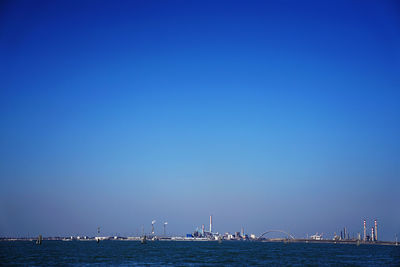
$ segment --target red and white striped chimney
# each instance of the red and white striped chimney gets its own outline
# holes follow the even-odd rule
[[[366,220],[364,220],[364,235],[363,240],[366,241]]]

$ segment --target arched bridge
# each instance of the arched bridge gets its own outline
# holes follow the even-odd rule
[[[263,237],[265,235],[272,232],[276,232],[285,234],[289,237],[287,238],[295,239],[294,236],[293,236],[289,233],[285,231],[281,230],[271,230],[267,231],[261,234],[258,238],[259,239]]]

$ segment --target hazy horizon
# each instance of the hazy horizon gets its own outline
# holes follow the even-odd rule
[[[58,1],[3,1],[0,7],[0,236],[19,236],[94,235],[99,225],[103,235],[134,235],[141,232],[142,225],[149,233],[151,220],[157,220],[156,231],[162,233],[162,222],[168,221],[167,232],[183,235],[204,224],[208,229],[209,215],[213,214],[215,231],[222,233],[239,231],[243,225],[246,233],[260,234],[269,229],[283,229],[298,237],[322,232],[329,237],[347,227],[350,234],[362,233],[362,223],[366,218],[369,234],[374,220],[378,219],[378,239],[393,240],[400,231],[400,212],[397,197],[400,186],[400,8],[398,1]]]

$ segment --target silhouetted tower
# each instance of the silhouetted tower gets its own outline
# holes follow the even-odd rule
[[[100,241],[100,236],[99,238],[100,233],[100,227],[98,227],[97,230],[97,236],[98,238],[96,238],[97,243],[101,242]]]
[[[376,218],[374,222],[375,232],[375,241],[379,240],[378,239],[377,232],[378,234],[377,227],[377,222]]]
[[[374,227],[371,227],[371,241],[375,241],[374,238]]]

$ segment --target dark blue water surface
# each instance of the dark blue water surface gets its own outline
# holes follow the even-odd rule
[[[103,241],[99,243],[92,241],[73,241],[69,242],[57,241],[44,241],[40,246],[28,241],[5,241],[0,243],[0,264],[7,265],[74,265],[163,265],[193,266],[216,265],[230,266],[235,265],[333,265],[370,266],[400,266],[400,247],[392,246],[369,245],[329,244],[281,243],[255,242],[224,242],[220,244],[216,242],[178,242],[158,241],[142,244],[137,241]]]

